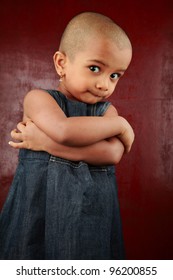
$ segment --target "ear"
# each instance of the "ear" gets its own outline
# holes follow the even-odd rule
[[[63,53],[59,51],[57,51],[54,55],[53,57],[55,68],[59,76],[65,75],[64,74],[64,70],[66,62],[66,55]]]

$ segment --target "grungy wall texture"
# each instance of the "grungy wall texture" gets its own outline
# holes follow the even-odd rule
[[[173,259],[173,244],[172,240],[173,232],[173,68],[173,2],[168,0],[162,1],[148,0],[96,1],[73,0],[69,1],[52,0],[46,1],[37,0],[33,1],[22,1],[2,0],[0,6],[0,87],[0,125],[1,129],[0,144],[0,208],[3,205],[16,168],[18,151],[12,149],[7,145],[10,138],[9,133],[22,118],[22,104],[24,95],[32,88],[57,88],[57,77],[54,70],[52,56],[57,49],[60,36],[67,22],[76,14],[83,11],[93,11],[100,12],[111,17],[125,29],[132,41],[134,53],[133,60],[129,69],[118,85],[116,91],[110,100],[117,108],[120,114],[127,118],[134,128],[136,136],[135,144],[130,154],[125,156],[117,168],[117,178],[119,186],[119,194],[127,259]]]

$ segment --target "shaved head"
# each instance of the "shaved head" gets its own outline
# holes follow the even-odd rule
[[[112,20],[108,17],[101,14],[96,13],[92,12],[85,12],[80,14],[79,14],[72,19],[68,24],[63,33],[62,36],[59,48],[60,52],[61,52],[69,56],[69,58],[73,59],[76,53],[80,51],[84,51],[88,47],[92,47],[87,45],[88,39],[98,40],[96,38],[104,38],[110,40],[116,44],[119,49],[132,48],[130,41],[128,37],[124,31]]]

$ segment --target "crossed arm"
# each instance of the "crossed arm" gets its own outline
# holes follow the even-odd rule
[[[116,109],[112,106],[109,107],[104,117],[75,117],[67,118],[52,97],[45,92],[38,90],[36,90],[29,93],[26,97],[24,103],[24,123],[18,123],[18,130],[13,130],[11,133],[12,138],[20,142],[15,143],[11,141],[10,145],[15,148],[26,148],[34,150],[41,150],[49,152],[50,154],[71,160],[77,161],[82,160],[90,164],[96,165],[111,164],[115,164],[119,162],[125,150],[124,145],[126,148],[127,153],[130,149],[134,138],[133,130],[124,118],[118,117]],[[114,136],[119,134],[118,138]]]

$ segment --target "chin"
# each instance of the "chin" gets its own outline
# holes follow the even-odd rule
[[[102,98],[95,96],[94,95],[90,93],[90,94],[83,96],[85,95],[81,96],[80,101],[88,104],[95,104],[102,101]]]
[[[84,103],[91,104],[95,104],[100,101],[101,100],[99,100],[96,98],[93,98],[83,101]]]

